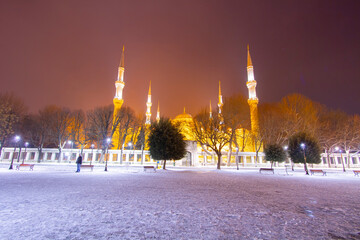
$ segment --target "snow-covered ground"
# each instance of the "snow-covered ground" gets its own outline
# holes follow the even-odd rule
[[[259,174],[256,169],[240,170],[189,169],[171,168],[165,171],[159,170],[155,173],[144,173],[141,168],[117,168],[109,166],[109,172],[104,172],[102,167],[98,167],[92,172],[85,170],[75,174],[75,165],[36,165],[33,172],[27,171],[8,170],[8,164],[0,164],[0,239],[225,239],[360,239],[360,178],[350,173],[333,172],[325,176],[306,176],[300,169],[291,175],[286,175],[284,171],[277,170],[275,174]]]

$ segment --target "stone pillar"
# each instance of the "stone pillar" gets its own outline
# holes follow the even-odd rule
[[[57,152],[52,152],[51,159],[51,161],[55,161],[56,153]]]

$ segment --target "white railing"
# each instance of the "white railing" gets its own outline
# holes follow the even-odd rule
[[[37,148],[21,148],[21,152],[19,155],[20,148],[3,148],[0,158],[0,161],[5,162],[9,162],[13,159],[14,163],[30,162],[69,163],[75,162],[80,153],[80,149],[61,149],[61,157],[57,148],[42,148],[41,156]],[[153,165],[158,162],[151,158],[149,151],[133,150],[114,150],[110,149],[105,152],[99,149],[83,149],[82,155],[84,164],[99,164],[108,161],[108,164],[131,165]],[[313,166],[321,167],[342,168],[342,159],[346,168],[348,168],[348,166],[357,168],[360,167],[360,154],[350,154],[350,163],[348,163],[348,154],[335,153],[329,154],[330,165],[328,163],[328,159],[325,153],[321,155],[321,163]],[[175,166],[209,166],[216,165],[217,159],[216,154],[209,154],[202,151],[200,152],[188,152],[188,155],[183,159],[175,162]],[[264,161],[264,153],[260,152],[259,151],[257,161],[255,152],[233,152],[231,156],[230,166],[235,166],[236,158],[238,158],[239,166],[245,167],[260,166],[269,166],[271,163]],[[228,165],[228,153],[224,152],[222,156],[222,165]],[[289,158],[285,163],[281,163],[279,166],[283,166],[290,163]]]

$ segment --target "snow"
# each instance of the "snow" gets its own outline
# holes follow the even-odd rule
[[[109,172],[104,172],[103,166],[97,166],[92,173],[87,169],[75,174],[76,165],[35,165],[33,172],[26,169],[20,171],[8,170],[8,164],[0,164],[0,239],[342,239],[360,239],[360,178],[354,176],[351,172],[343,173],[336,171],[331,172],[326,176],[305,176],[303,171],[298,169],[290,175],[279,169],[274,174],[259,174],[258,169],[243,169],[239,171],[232,169],[218,171],[211,168],[169,168],[169,170],[159,170],[155,173],[148,172],[144,173],[141,168],[130,167],[126,168],[109,166]]]

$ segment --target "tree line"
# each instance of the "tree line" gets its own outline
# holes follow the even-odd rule
[[[124,143],[130,137],[134,147],[143,149],[145,143],[143,116],[136,116],[134,110],[127,106],[123,106],[115,115],[113,105],[103,106],[97,107],[86,112],[82,110],[71,110],[67,108],[54,105],[48,105],[41,109],[36,113],[28,113],[27,108],[22,100],[13,94],[6,93],[0,95],[0,153],[3,147],[23,146],[25,142],[29,142],[29,147],[33,147],[38,148],[40,159],[43,148],[58,148],[60,157],[63,147],[74,147],[79,148],[81,152],[85,148],[95,148],[104,150],[110,147],[108,139],[112,139],[116,137],[117,149],[123,149],[126,147]],[[14,135],[20,135],[22,139],[20,143],[16,143],[14,139]]]
[[[254,147],[256,154],[271,145],[284,146],[289,144],[289,140],[294,134],[305,133],[318,143],[321,151],[327,153],[328,161],[330,166],[329,154],[341,150],[349,156],[351,152],[358,151],[360,144],[360,115],[349,115],[342,111],[331,109],[300,94],[291,94],[275,103],[263,103],[258,105],[259,127],[257,133],[251,132],[251,126],[249,106],[245,96],[237,95],[225,98],[221,113],[216,109],[212,114],[204,107],[193,119],[191,130],[194,138],[205,151],[210,154],[209,148],[218,156],[218,168],[220,168],[222,153],[225,146],[229,146],[228,159],[230,159],[234,146],[237,152],[246,151],[245,147],[250,144]],[[0,95],[0,148],[7,146],[15,146],[14,135],[18,134],[22,136],[23,142],[28,141],[31,147],[37,147],[40,153],[44,147],[59,148],[59,154],[70,140],[74,147],[82,149],[91,147],[104,150],[109,147],[108,138],[117,140],[112,147],[123,150],[128,142],[132,143],[131,149],[143,149],[149,144],[145,142],[146,128],[144,124],[144,116],[135,114],[134,110],[127,106],[123,106],[118,113],[114,113],[113,104],[97,107],[86,112],[82,110],[71,110],[67,108],[54,105],[45,106],[36,113],[28,113],[27,108],[23,101],[13,94],[6,93]]]

